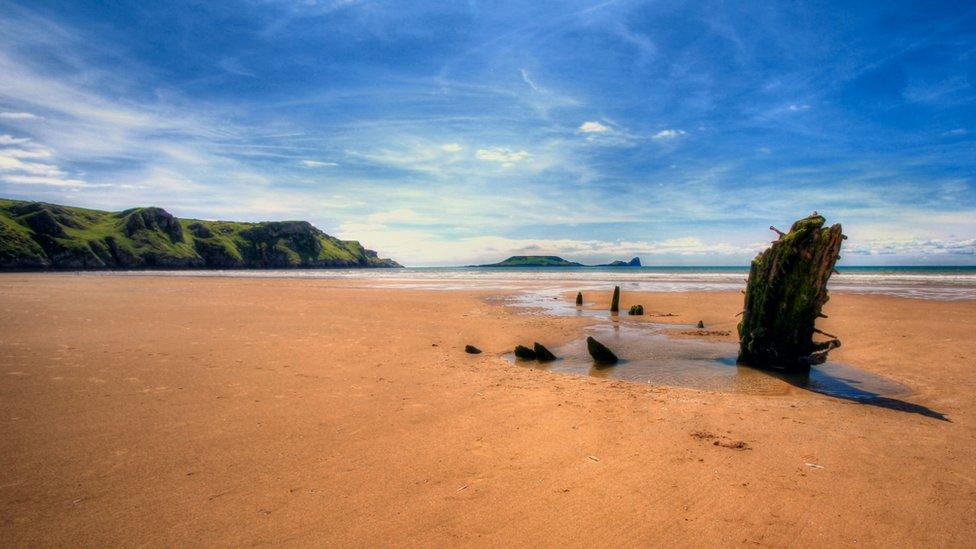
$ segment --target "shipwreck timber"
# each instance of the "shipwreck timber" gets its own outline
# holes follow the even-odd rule
[[[824,228],[826,219],[815,212],[810,216],[795,222],[787,234],[771,227],[780,236],[772,245],[753,260],[747,284],[742,320],[738,325],[740,344],[738,359],[740,363],[758,367],[797,371],[809,370],[810,366],[824,362],[829,351],[841,345],[836,337],[816,329],[815,323],[818,317],[823,317],[822,307],[829,299],[826,286],[838,259],[842,241],[846,239],[839,224]],[[813,341],[814,332],[831,338],[826,341]]]

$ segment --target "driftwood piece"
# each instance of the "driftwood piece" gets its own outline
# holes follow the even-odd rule
[[[619,286],[615,286],[612,299],[610,311],[613,312],[619,312],[619,308],[620,290]]]
[[[843,237],[840,223],[825,228],[825,217],[815,214],[795,222],[789,231],[753,260],[745,293],[745,303],[742,319],[738,326],[740,339],[739,362],[759,367],[803,371],[812,365],[824,362],[828,351],[840,345],[840,341],[835,338],[828,342],[814,342],[815,324],[823,306],[829,299],[826,286],[838,258]]]

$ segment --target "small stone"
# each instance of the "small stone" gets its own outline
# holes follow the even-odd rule
[[[635,305],[631,307],[629,311],[629,315],[639,316],[643,316],[644,314],[644,309],[642,305]]]
[[[544,346],[537,342],[534,342],[534,351],[538,360],[542,362],[553,361],[558,358],[552,353]]]
[[[536,352],[532,349],[521,345],[517,345],[514,350],[514,354],[516,358],[527,360],[536,360],[537,358]]]
[[[483,352],[478,348],[472,345],[466,345],[464,349],[466,353],[473,354],[479,354]]]
[[[704,322],[700,320],[697,325],[697,328],[700,329],[704,329],[705,327]]]
[[[596,340],[592,337],[588,337],[586,341],[587,343],[587,350],[597,364],[613,364],[618,362],[618,357],[604,345]]]

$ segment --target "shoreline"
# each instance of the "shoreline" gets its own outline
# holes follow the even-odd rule
[[[357,286],[358,281],[249,278],[0,275],[0,420],[5,433],[0,454],[0,503],[4,516],[0,538],[11,544],[134,545],[292,543],[303,544],[533,545],[667,542],[684,545],[759,544],[964,544],[975,533],[976,387],[971,375],[976,312],[970,303],[836,293],[822,327],[845,340],[831,358],[892,379],[913,389],[907,400],[946,414],[949,422],[790,388],[776,397],[657,386],[550,373],[507,363],[499,356],[517,344],[538,340],[555,347],[578,339],[593,319],[522,314],[482,290],[437,291]],[[666,320],[732,330],[742,297],[735,292],[639,293],[624,290],[621,307],[640,301],[651,312],[673,312]],[[591,292],[586,298],[601,307],[610,292]],[[468,342],[486,351],[481,355],[463,354]],[[863,498],[866,492],[885,493],[885,498]]]
[[[619,284],[627,292],[677,292],[682,293],[738,291],[744,288],[748,269],[726,271],[722,268],[599,268],[478,268],[404,268],[322,269],[174,270],[141,270],[65,271],[0,273],[0,277],[33,276],[83,276],[103,278],[199,278],[232,279],[354,281],[366,287],[378,287],[456,291],[506,291],[527,289],[550,290],[559,287],[569,291],[601,291]],[[828,289],[833,294],[882,295],[937,301],[976,301],[976,267],[930,267],[873,268],[863,267],[868,271],[859,274],[855,272],[833,277]]]

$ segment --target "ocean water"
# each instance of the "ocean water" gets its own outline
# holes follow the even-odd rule
[[[179,276],[328,279],[359,280],[369,284],[375,283],[397,287],[451,290],[456,289],[489,289],[512,290],[531,288],[556,290],[575,289],[586,290],[603,289],[616,284],[629,291],[732,291],[744,289],[749,267],[653,267],[623,268],[572,267],[524,268],[434,267],[395,269],[315,269],[208,271],[116,271],[98,273],[107,276]],[[830,280],[829,291],[884,295],[935,300],[976,300],[976,267],[843,267]]]

